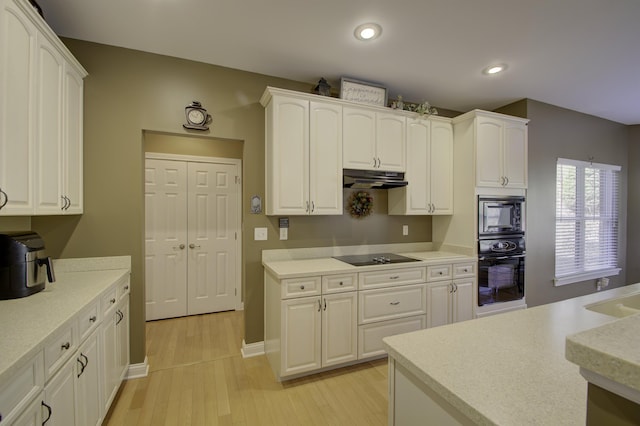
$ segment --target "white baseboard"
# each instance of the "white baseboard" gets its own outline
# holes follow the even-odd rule
[[[126,379],[132,379],[145,377],[148,375],[149,367],[148,362],[148,358],[145,356],[143,363],[134,364],[130,364],[127,373]]]
[[[261,355],[265,355],[264,341],[248,344],[247,345],[243,338],[242,343],[241,353],[243,358],[247,358]]]

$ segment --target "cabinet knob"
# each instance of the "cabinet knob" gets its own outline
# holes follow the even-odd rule
[[[111,300],[110,298],[110,303],[113,304],[117,301],[115,300],[117,299],[113,298]]]
[[[443,275],[443,272],[441,271],[440,270],[439,275]]]
[[[61,349],[66,350],[68,350],[70,348],[70,344],[71,343],[67,342],[61,345]]]
[[[342,286],[343,284],[342,280],[341,282],[340,280],[339,285]]]
[[[95,316],[91,316],[89,319],[90,322],[92,323],[96,321],[97,319],[97,317]]]
[[[124,288],[125,291],[129,290],[129,285],[126,285]]]
[[[305,288],[304,284],[303,286],[302,284],[300,287],[301,290],[304,290]]]

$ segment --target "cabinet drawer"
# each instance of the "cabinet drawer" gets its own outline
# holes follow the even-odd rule
[[[453,277],[456,278],[471,277],[475,277],[476,269],[476,265],[473,261],[468,263],[453,264]]]
[[[106,317],[108,313],[115,307],[117,300],[117,286],[112,286],[102,295],[101,300],[101,309],[103,317]]]
[[[420,330],[425,328],[426,322],[425,314],[406,318],[369,324],[358,327],[358,359],[362,359],[386,354],[382,340],[383,338],[388,336]]]
[[[281,280],[281,296],[283,299],[297,297],[320,295],[321,293],[321,276],[314,276],[312,277],[285,279]]]
[[[124,297],[130,293],[130,280],[128,274],[125,278],[116,285],[117,289],[117,299],[121,301]]]
[[[452,265],[449,264],[445,265],[435,265],[427,267],[427,282],[435,281],[452,279]]]
[[[76,327],[74,322],[72,324],[61,327],[58,332],[49,339],[45,345],[44,351],[45,365],[45,379],[47,380],[51,378],[55,373],[71,356],[76,351],[78,344]]]
[[[346,291],[351,291],[356,290],[357,282],[357,274],[348,274],[344,275],[331,275],[322,277],[322,294],[328,294]]]
[[[359,292],[359,308],[358,313],[359,324],[364,324],[414,315],[422,314],[426,314],[426,284],[419,284],[406,286],[364,291]]]
[[[421,283],[425,282],[426,268],[422,267],[423,268],[414,268],[396,269],[366,272],[359,273],[359,289],[368,289],[393,286],[400,285]]]
[[[82,342],[97,326],[100,320],[99,311],[99,300],[97,300],[92,303],[78,315],[78,329],[79,341]]]
[[[43,352],[39,351],[34,357],[21,367],[12,375],[5,380],[0,390],[0,412],[2,415],[2,424],[8,424],[13,420],[22,412],[32,398],[33,398],[44,389],[44,359]],[[40,405],[40,400],[37,404]]]

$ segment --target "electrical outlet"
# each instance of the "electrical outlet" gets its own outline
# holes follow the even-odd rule
[[[605,277],[601,278],[596,280],[596,289],[597,291],[601,291],[603,288],[607,287],[609,283],[609,279]]]
[[[402,230],[403,237],[404,236],[408,236],[409,231],[408,229],[408,225],[403,225]]]
[[[268,229],[266,228],[254,228],[254,240],[258,241],[259,240],[267,240],[268,234]]]
[[[287,240],[288,238],[288,228],[280,228],[280,240]]]

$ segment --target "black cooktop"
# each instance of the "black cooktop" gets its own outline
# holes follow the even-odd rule
[[[391,253],[377,253],[373,254],[339,256],[334,256],[334,258],[343,262],[356,266],[362,266],[382,264],[389,264],[411,262],[419,261],[421,260]]]

